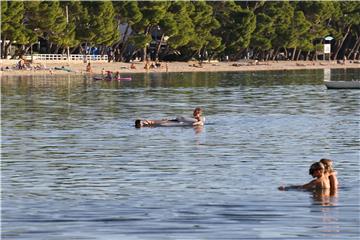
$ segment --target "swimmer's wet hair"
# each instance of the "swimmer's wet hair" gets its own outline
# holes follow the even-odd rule
[[[325,170],[324,164],[320,162],[316,162],[312,164],[309,169],[309,175],[313,175],[313,173],[317,170]]]
[[[136,119],[135,122],[135,127],[137,128],[141,128],[141,120],[140,119]]]
[[[196,107],[193,112],[193,114],[200,113],[202,113],[202,109],[200,107]]]
[[[320,160],[320,164],[321,163],[323,164],[325,168],[325,172],[332,173],[330,172],[334,172],[334,170],[332,166],[332,163],[333,161],[329,159],[323,158]]]

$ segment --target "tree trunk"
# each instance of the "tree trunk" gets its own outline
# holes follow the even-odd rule
[[[142,56],[141,60],[144,62],[145,61],[147,61],[147,44],[143,49]],[[150,31],[151,25],[148,25],[145,30],[144,33],[146,35],[148,35],[149,31]]]
[[[296,62],[297,60],[298,62],[301,55],[301,52],[303,51],[299,50],[296,58]]]
[[[25,47],[25,45],[21,45],[21,46],[18,50],[13,56],[13,58],[17,56],[20,57],[22,57],[24,54],[25,56],[25,54],[27,50]]]
[[[78,49],[80,54],[81,52],[81,47],[77,46],[79,47],[75,47],[71,49],[70,54],[74,54],[74,51],[75,53]]]
[[[338,47],[337,47],[336,51],[334,55],[334,60],[336,60],[339,52],[341,48],[342,47],[344,42],[348,36],[350,32],[351,26],[350,24],[347,29],[346,34],[344,36],[341,40]]]
[[[265,53],[265,61],[268,61],[270,56],[269,52],[267,50]]]
[[[354,53],[353,58],[354,61],[355,59],[355,54],[358,50],[360,46],[360,37],[357,37],[356,43],[355,43],[353,48],[351,50],[347,56],[347,59],[350,59],[352,54]]]
[[[276,58],[278,54],[279,48],[275,48],[277,49],[275,51],[272,59],[273,61],[277,59]]]
[[[83,55],[84,55],[84,49],[81,45],[81,43],[78,47],[79,49],[79,53]]]
[[[164,34],[162,34],[161,39],[157,46],[156,51],[156,56],[155,54],[156,60],[158,60],[159,52],[160,52],[161,44],[162,43],[164,38]]]
[[[122,44],[121,52],[123,52],[125,48],[124,49],[125,43],[124,45],[126,38],[127,34],[130,26],[129,25],[128,23],[125,31],[124,34],[124,35],[121,42],[122,42],[123,46]]]
[[[31,45],[26,45],[28,46],[24,45],[24,55],[27,55],[28,52],[31,47]]]
[[[4,54],[4,58],[6,59],[9,53],[9,47],[11,46],[11,42],[10,41],[7,45],[5,42]]]
[[[47,41],[47,52],[46,50],[47,54],[51,54],[52,52],[51,51],[53,44],[53,43],[48,40]]]
[[[359,51],[360,47],[360,43],[359,43],[354,51],[353,60],[358,60],[360,56]]]
[[[55,49],[54,53],[57,54],[58,54],[60,47],[59,45],[55,45]]]
[[[291,60],[294,61],[295,60],[296,48],[297,47],[294,47]]]
[[[5,57],[5,46],[6,36],[5,36],[0,40],[2,40],[1,43],[1,58],[4,59]]]
[[[124,53],[128,46],[128,41],[126,39],[127,34],[128,36],[128,31],[130,27],[130,26],[128,23],[127,26],[125,30],[124,35],[120,44],[119,45],[119,47],[121,43],[120,53],[120,60],[121,62],[124,58]],[[129,59],[129,57],[126,58]],[[131,57],[132,59],[132,56]]]
[[[268,59],[267,60],[271,59],[272,61],[274,50],[275,49],[270,49],[268,52]]]

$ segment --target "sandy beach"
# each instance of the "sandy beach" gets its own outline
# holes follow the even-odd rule
[[[144,67],[146,63],[140,62],[134,62],[136,69],[130,69],[131,63],[117,62],[97,62],[93,61],[91,65],[92,70],[91,74],[96,75],[101,74],[103,70],[108,71],[124,73],[138,73],[187,72],[207,72],[258,71],[281,70],[319,69],[332,68],[360,68],[360,61],[347,61],[345,64],[334,61],[271,61],[265,62],[249,61],[227,62],[205,62],[200,66],[198,62],[194,61],[186,62],[171,62],[167,63],[168,67],[166,67],[166,63],[162,62],[160,67],[147,70]],[[18,70],[14,69],[18,61],[19,60],[1,60],[1,68],[0,75],[5,76],[47,75],[57,74],[58,75],[71,74],[76,75],[89,74],[86,70],[87,63],[85,63],[78,61],[37,61],[35,60],[32,66],[39,65],[43,66],[47,70]],[[61,70],[62,67],[71,71]]]

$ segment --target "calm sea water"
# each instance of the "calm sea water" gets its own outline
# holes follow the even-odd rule
[[[247,73],[187,73],[132,75],[133,82],[94,82],[83,77],[50,77],[1,78],[2,180],[2,239],[46,240],[75,239],[346,239],[359,239],[359,191],[359,150],[360,95],[358,90],[327,90],[322,83],[324,75],[322,70],[306,71],[283,71]],[[301,184],[310,181],[308,166],[323,157],[333,159],[341,186],[336,197],[300,191],[278,191],[277,187],[284,184]],[[195,106],[203,107],[207,123],[202,129],[176,127],[135,129],[132,124],[136,118],[162,118],[190,114]],[[360,79],[360,70],[332,70],[332,80]]]

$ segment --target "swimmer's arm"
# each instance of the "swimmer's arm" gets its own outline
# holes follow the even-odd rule
[[[314,179],[316,180],[313,180],[308,183],[301,186],[302,190],[303,189],[309,190],[315,188],[319,181],[317,180],[319,179]]]
[[[312,181],[306,184],[302,185],[296,185],[286,186],[282,186],[277,189],[281,190],[285,190],[283,191],[290,190],[295,189],[293,190],[300,189],[304,189],[308,190],[314,188],[315,185],[316,187],[317,181],[318,180],[312,180]]]
[[[334,173],[332,173],[329,177],[330,185],[331,189],[332,189],[336,190],[338,187],[338,182],[335,171]]]
[[[203,122],[201,121],[197,121],[193,123],[193,126],[203,125]]]
[[[205,122],[205,118],[203,117],[199,118],[201,119],[195,119],[195,123],[194,121],[193,126],[198,126],[199,125],[203,126]]]

